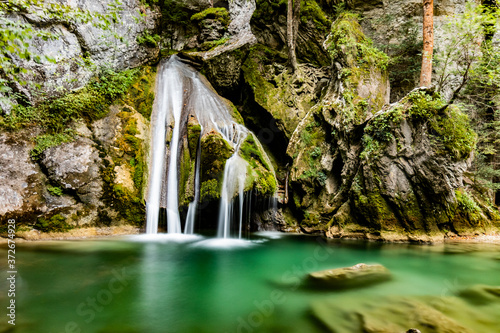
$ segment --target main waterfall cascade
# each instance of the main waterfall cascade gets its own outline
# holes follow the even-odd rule
[[[240,156],[240,147],[249,135],[253,136],[258,145],[262,149],[255,136],[244,126],[233,120],[229,107],[223,102],[221,98],[206,85],[197,71],[180,61],[175,55],[161,65],[158,74],[157,95],[152,120],[153,124],[151,165],[147,201],[147,217],[146,234],[157,234],[161,207],[166,208],[168,233],[181,233],[181,220],[179,212],[179,150],[183,120],[193,114],[199,122],[201,129],[197,147],[195,165],[194,198],[188,207],[184,233],[193,234],[200,193],[201,140],[204,134],[215,131],[232,147],[233,153],[225,162],[220,199],[217,237],[231,238],[231,229],[237,229],[236,235],[241,239],[244,214],[244,202],[249,201],[245,206],[248,213],[251,198],[245,199],[245,185],[248,175],[249,163]],[[234,214],[238,215],[238,224],[232,228]],[[272,168],[269,158],[265,156],[267,164]],[[166,143],[171,133],[170,143],[168,149]],[[167,128],[173,125],[171,132]]]

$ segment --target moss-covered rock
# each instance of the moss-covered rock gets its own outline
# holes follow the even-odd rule
[[[214,131],[210,131],[204,135],[201,140],[201,176],[200,178],[202,183],[208,180],[217,179],[221,184],[225,164],[227,159],[233,154],[233,148],[223,139],[222,135]]]
[[[326,74],[323,70],[303,65],[300,71],[292,74],[286,67],[275,61],[280,60],[280,56],[279,52],[270,49],[262,45],[257,45],[251,49],[250,53],[243,65],[242,69],[245,82],[252,91],[255,102],[272,115],[276,122],[277,127],[289,138],[301,120],[307,113],[317,97],[316,92],[316,88],[320,81]],[[259,119],[251,119],[256,116],[248,110],[242,116],[259,125]]]
[[[447,107],[445,102],[431,90],[415,90],[396,104],[385,106],[389,97],[385,71],[386,57],[372,46],[370,41],[364,36],[355,16],[343,14],[334,22],[327,44],[333,60],[332,71],[338,74],[330,82],[322,101],[312,108],[293,133],[287,152],[294,161],[290,175],[295,207],[303,212],[301,227],[305,232],[324,231],[331,237],[364,237],[372,239],[430,241],[441,239],[449,233],[487,232],[498,224],[487,207],[472,203],[478,200],[456,193],[463,185],[463,175],[476,142],[476,136],[467,117],[455,106]]]
[[[389,57],[373,46],[371,40],[364,35],[359,24],[357,15],[347,12],[340,15],[331,26],[331,31],[325,43],[333,62],[336,73],[342,82],[339,90],[341,99],[331,105],[342,115],[341,119],[345,125],[359,124],[381,109],[383,105],[388,103],[390,98],[390,88],[387,70]]]

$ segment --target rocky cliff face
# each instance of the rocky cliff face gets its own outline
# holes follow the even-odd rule
[[[267,135],[270,148],[281,161],[281,180],[284,188],[290,184],[290,204],[282,206],[285,220],[293,225],[292,215],[298,218],[298,227],[305,232],[321,232],[333,237],[363,237],[372,239],[429,241],[440,239],[447,233],[465,234],[495,230],[498,226],[499,216],[497,209],[477,192],[464,190],[471,182],[465,175],[477,140],[467,117],[454,107],[443,109],[445,103],[432,91],[410,91],[407,86],[396,85],[396,93],[391,94],[390,81],[394,68],[388,68],[388,57],[379,51],[365,35],[364,30],[373,36],[389,36],[379,29],[391,30],[392,37],[376,39],[377,44],[389,46],[404,34],[398,25],[406,18],[415,20],[421,13],[416,4],[403,1],[405,6],[415,5],[414,11],[408,11],[400,18],[401,7],[380,1],[376,3],[348,4],[365,17],[361,25],[352,14],[342,14],[332,25],[329,34],[319,39],[321,48],[312,54],[328,54],[332,66],[320,68],[302,64],[298,72],[290,73],[280,49],[284,45],[282,12],[278,9],[266,12],[272,16],[266,23],[256,21],[254,30],[260,43],[250,50],[242,67],[242,81],[246,95],[239,101],[245,121],[253,125],[258,134]],[[447,15],[462,11],[463,3],[437,3],[437,30]],[[311,27],[302,21],[301,30],[311,35],[320,30],[321,25]],[[376,26],[387,13],[392,16],[389,22]],[[279,150],[287,144],[287,157],[281,156]],[[288,178],[286,174],[286,162],[291,164]],[[392,98],[398,103],[389,104]],[[280,228],[288,228],[284,222]]]
[[[46,39],[37,36],[29,42],[31,53],[41,56],[39,61],[34,59],[13,58],[13,61],[19,66],[27,70],[26,74],[22,75],[22,79],[31,83],[26,87],[11,81],[13,90],[23,94],[29,102],[38,102],[41,97],[54,97],[85,86],[98,69],[104,66],[118,71],[139,66],[155,58],[158,54],[158,49],[138,42],[142,36],[155,28],[158,23],[159,12],[143,5],[137,0],[129,0],[121,1],[121,5],[116,5],[114,0],[96,1],[89,0],[81,2],[61,1],[60,4],[69,8],[79,8],[95,17],[89,22],[82,22],[66,20],[65,15],[58,17],[51,17],[46,13],[35,8],[28,8],[24,11],[17,12],[15,19],[31,24],[33,28],[41,33],[49,33],[58,37]],[[9,112],[11,108],[7,105],[0,105],[4,112]],[[52,57],[56,62],[46,61],[45,56]],[[33,85],[41,85],[36,90]],[[115,20],[112,15],[117,15]]]
[[[57,21],[46,22],[40,17],[21,13],[20,17],[41,29],[51,29],[62,34],[58,41],[33,41],[33,47],[43,54],[58,54],[57,64],[26,62],[21,63],[32,70],[28,80],[40,83],[49,96],[59,96],[56,86],[69,90],[79,88],[90,82],[93,70],[80,64],[81,59],[99,65],[109,64],[117,70],[138,66],[157,56],[157,49],[137,44],[137,38],[161,21],[162,45],[182,53],[181,58],[201,70],[217,92],[231,101],[230,107],[256,135],[265,147],[248,146],[249,160],[262,173],[275,169],[280,187],[280,212],[276,215],[266,212],[253,216],[254,228],[289,230],[325,234],[331,237],[360,237],[382,240],[436,240],[449,233],[468,234],[495,230],[500,220],[498,209],[489,203],[470,179],[467,170],[474,153],[476,137],[466,116],[453,106],[444,109],[445,104],[433,90],[414,90],[420,59],[421,2],[414,0],[343,1],[351,13],[334,12],[320,1],[308,1],[303,5],[297,47],[300,69],[293,73],[287,65],[286,42],[286,4],[277,1],[243,0],[215,2],[215,8],[210,8],[210,1],[170,1],[168,8],[145,8],[136,0],[125,1],[120,13],[123,23],[106,32],[88,24],[71,27]],[[58,221],[60,216],[70,224],[143,224],[144,197],[149,149],[149,121],[153,99],[154,70],[145,66],[124,95],[114,100],[104,111],[85,113],[80,121],[71,123],[72,139],[30,158],[37,139],[46,129],[36,125],[17,132],[0,133],[0,199],[6,203],[0,210],[1,220],[13,217],[34,223],[41,218]],[[213,132],[201,139],[204,155],[202,200],[214,202],[218,197],[217,186],[223,167],[219,160],[231,153]],[[189,119],[182,132],[180,203],[185,206],[193,197],[195,147],[200,136],[198,119]],[[436,27],[436,45],[441,40],[440,28],[448,15],[463,11],[465,0],[435,1]],[[99,3],[88,1],[78,5],[102,13],[111,2]],[[32,90],[16,87],[32,101],[38,99]],[[145,20],[134,21],[137,11],[147,13]],[[381,51],[402,61],[388,65],[389,58]],[[256,176],[252,187],[264,186]],[[264,161],[258,156],[267,154],[272,158]],[[352,12],[362,16],[361,22]]]
[[[7,131],[1,134],[0,156],[2,184],[0,190],[3,203],[0,218],[2,223],[11,218],[15,218],[20,227],[34,226],[40,230],[39,225],[48,222],[47,230],[89,225],[105,226],[123,224],[142,225],[144,220],[144,194],[147,181],[147,168],[149,145],[149,116],[152,107],[155,76],[155,71],[145,66],[136,77],[134,82],[125,94],[110,107],[105,116],[97,120],[85,119],[75,120],[69,125],[72,130],[71,138],[61,144],[47,148],[35,156],[34,152],[40,143],[40,138],[52,138],[52,135],[41,135],[44,129],[35,126],[15,131]]]

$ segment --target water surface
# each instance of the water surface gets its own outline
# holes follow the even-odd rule
[[[460,289],[477,284],[500,285],[500,261],[499,246],[494,244],[449,244],[432,246],[400,244],[384,244],[348,241],[340,242],[329,242],[317,237],[268,233],[252,235],[252,241],[232,240],[217,240],[194,236],[182,237],[171,235],[148,235],[98,240],[19,243],[16,250],[18,271],[16,332],[118,332],[321,332],[325,330],[311,315],[311,304],[318,301],[346,302],[363,297],[419,295],[452,296]],[[349,266],[362,262],[384,264],[394,276],[392,281],[364,288],[339,291],[321,291],[302,288],[302,278],[310,271]],[[0,325],[0,331],[8,328],[5,319]],[[6,294],[0,296],[2,304],[7,304]],[[6,290],[6,279],[2,279],[2,290]]]

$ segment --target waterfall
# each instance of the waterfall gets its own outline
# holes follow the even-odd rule
[[[156,116],[153,120],[154,124],[154,128],[152,140],[152,161],[147,204],[146,233],[156,234],[158,229],[158,225],[160,202],[162,191],[164,184],[165,160],[165,149],[167,118],[167,114],[173,117],[174,127],[170,144],[168,176],[167,179],[167,225],[169,233],[181,233],[181,227],[178,206],[178,181],[177,176],[178,148],[183,96],[183,90],[182,79],[175,62],[169,61],[164,67],[159,77],[158,84],[158,96],[155,102],[156,112]]]
[[[181,233],[181,224],[179,210],[179,157],[182,153],[181,148],[186,127],[188,116],[193,115],[201,126],[201,130],[196,153],[194,189],[194,200],[189,204],[184,233],[193,234],[198,203],[200,199],[201,140],[204,135],[214,131],[218,132],[233,149],[233,153],[224,166],[218,222],[218,237],[224,238],[237,237],[241,238],[243,230],[245,195],[244,191],[249,164],[240,156],[239,148],[251,132],[244,126],[233,120],[229,106],[210,88],[209,84],[197,71],[181,62],[175,55],[161,65],[158,72],[157,96],[155,102],[155,108],[152,119],[153,124],[151,168],[147,205],[147,233],[157,233],[160,207],[166,208],[168,232],[173,233]],[[166,153],[167,126],[173,127],[168,154]],[[168,156],[168,168],[164,164]],[[234,217],[238,209],[238,217]]]
[[[154,124],[151,149],[152,151],[152,159],[150,165],[150,173],[146,212],[146,234],[156,234],[158,229],[158,224],[160,204],[160,199],[163,181],[163,176],[165,168],[164,157],[166,144],[165,144],[167,108],[163,107],[157,107],[165,105],[167,96],[166,91],[167,87],[163,76],[159,76],[158,83],[158,95],[155,107],[157,111],[154,117],[152,117],[152,121]]]

